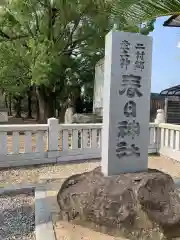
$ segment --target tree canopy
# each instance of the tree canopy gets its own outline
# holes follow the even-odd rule
[[[22,96],[31,86],[37,97],[40,110],[40,118],[43,119],[54,115],[53,111],[58,105],[62,106],[68,97],[75,99],[79,97],[80,91],[83,87],[83,94],[92,98],[93,91],[94,69],[96,62],[103,57],[104,53],[105,34],[115,26],[120,30],[139,32],[146,34],[153,30],[154,24],[154,20],[148,22],[144,25],[133,23],[125,16],[125,12],[121,15],[116,14],[119,2],[96,0],[9,0],[7,4],[0,9],[0,85],[6,92],[12,94],[17,97],[17,93]],[[125,7],[133,6],[124,3]]]
[[[112,9],[113,14],[117,15],[117,16],[121,15],[125,20],[129,24],[140,24],[147,21],[150,21],[159,17],[163,16],[176,15],[180,15],[180,0],[160,0],[162,1],[156,0],[127,0],[115,0],[111,2],[113,6]]]

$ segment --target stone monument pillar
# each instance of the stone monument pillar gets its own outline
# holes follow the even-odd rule
[[[151,73],[152,51],[152,38],[150,37],[134,33],[112,31],[106,35],[105,50],[104,88],[103,107],[103,118],[102,141],[102,157],[101,166],[102,172],[106,175],[113,175],[122,173],[146,171],[148,167],[148,155],[149,133],[150,94],[151,84]]]

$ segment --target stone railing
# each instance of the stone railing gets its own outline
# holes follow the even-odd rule
[[[52,118],[48,120],[48,124],[22,125],[0,125],[0,167],[4,167],[39,164],[58,162],[63,162],[75,160],[80,160],[97,158],[101,158],[101,133],[102,125],[101,123],[91,124],[59,124],[57,119]],[[160,153],[178,160],[180,152],[179,134],[180,130],[180,126],[161,123],[162,124],[150,123],[149,128],[149,134],[150,138],[149,143],[149,153]]]
[[[177,125],[171,124],[162,123],[158,125],[160,133],[159,146],[159,152],[160,154],[176,160],[179,161],[180,161],[180,125]]]
[[[0,125],[0,167],[5,167],[25,165],[30,165],[47,163],[51,163],[59,161],[65,161],[85,159],[99,158],[101,154],[101,132],[102,124],[59,124],[57,119],[51,118],[53,119],[49,119],[47,124],[23,125]]]

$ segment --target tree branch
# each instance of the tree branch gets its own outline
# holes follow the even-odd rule
[[[36,0],[40,3],[40,5],[46,8],[47,7],[49,6],[40,0]]]
[[[8,35],[3,31],[2,30],[1,28],[0,31],[0,36],[4,38],[6,38],[2,40],[4,41],[0,40],[1,42],[5,41],[5,39],[10,41],[17,40],[24,38],[26,38],[30,36],[28,35],[22,35],[12,36],[12,37]]]
[[[34,35],[28,23],[27,24],[26,26],[28,31],[32,38],[34,38]]]
[[[18,40],[29,37],[29,35],[21,35],[12,37],[8,35],[5,33],[0,29],[0,36],[6,38],[4,39],[0,39],[0,43],[3,42],[7,42],[8,41],[12,42]],[[28,49],[28,45],[26,43],[22,43],[23,46]]]
[[[38,16],[36,11],[37,10],[33,8],[34,10],[36,22],[36,35],[38,31],[40,31],[39,21]]]
[[[86,39],[92,36],[92,34],[88,33],[90,34],[87,34],[84,36],[74,41],[73,41],[71,45],[68,46],[71,48],[67,49],[63,49],[59,54],[59,55],[63,54],[67,54],[70,55],[68,54],[73,53],[71,52],[77,48],[79,47],[77,45],[82,42],[86,40],[88,40]]]
[[[71,45],[72,49],[73,48],[78,44],[86,40],[93,35],[91,34],[93,33],[88,33],[90,34],[87,34],[78,39],[73,41]]]
[[[53,28],[52,21],[52,7],[50,1],[47,0],[48,15],[48,38],[49,40],[53,39],[53,31],[52,26]]]
[[[90,2],[84,9],[81,13],[74,21],[74,25],[68,37],[67,43],[65,47],[64,48],[65,51],[72,42],[73,40],[73,35],[74,33],[77,29],[81,20],[82,20],[82,17],[86,14],[84,13],[88,12],[89,8],[91,4]],[[61,34],[60,38],[57,39],[57,42],[61,37],[65,34]]]
[[[0,36],[1,36],[7,39],[10,39],[10,35],[9,37],[4,31],[3,33],[2,29],[0,29]]]

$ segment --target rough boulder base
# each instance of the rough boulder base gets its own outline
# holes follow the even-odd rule
[[[174,184],[173,180],[169,175],[157,170],[150,169],[146,172],[121,174],[121,175],[105,177],[101,172],[100,166],[99,167],[90,172],[74,175],[66,179],[62,185],[57,196],[57,200],[59,205],[62,220],[72,221],[76,223],[97,229],[101,232],[116,236],[124,236],[130,239],[170,239],[180,237],[180,198]]]

